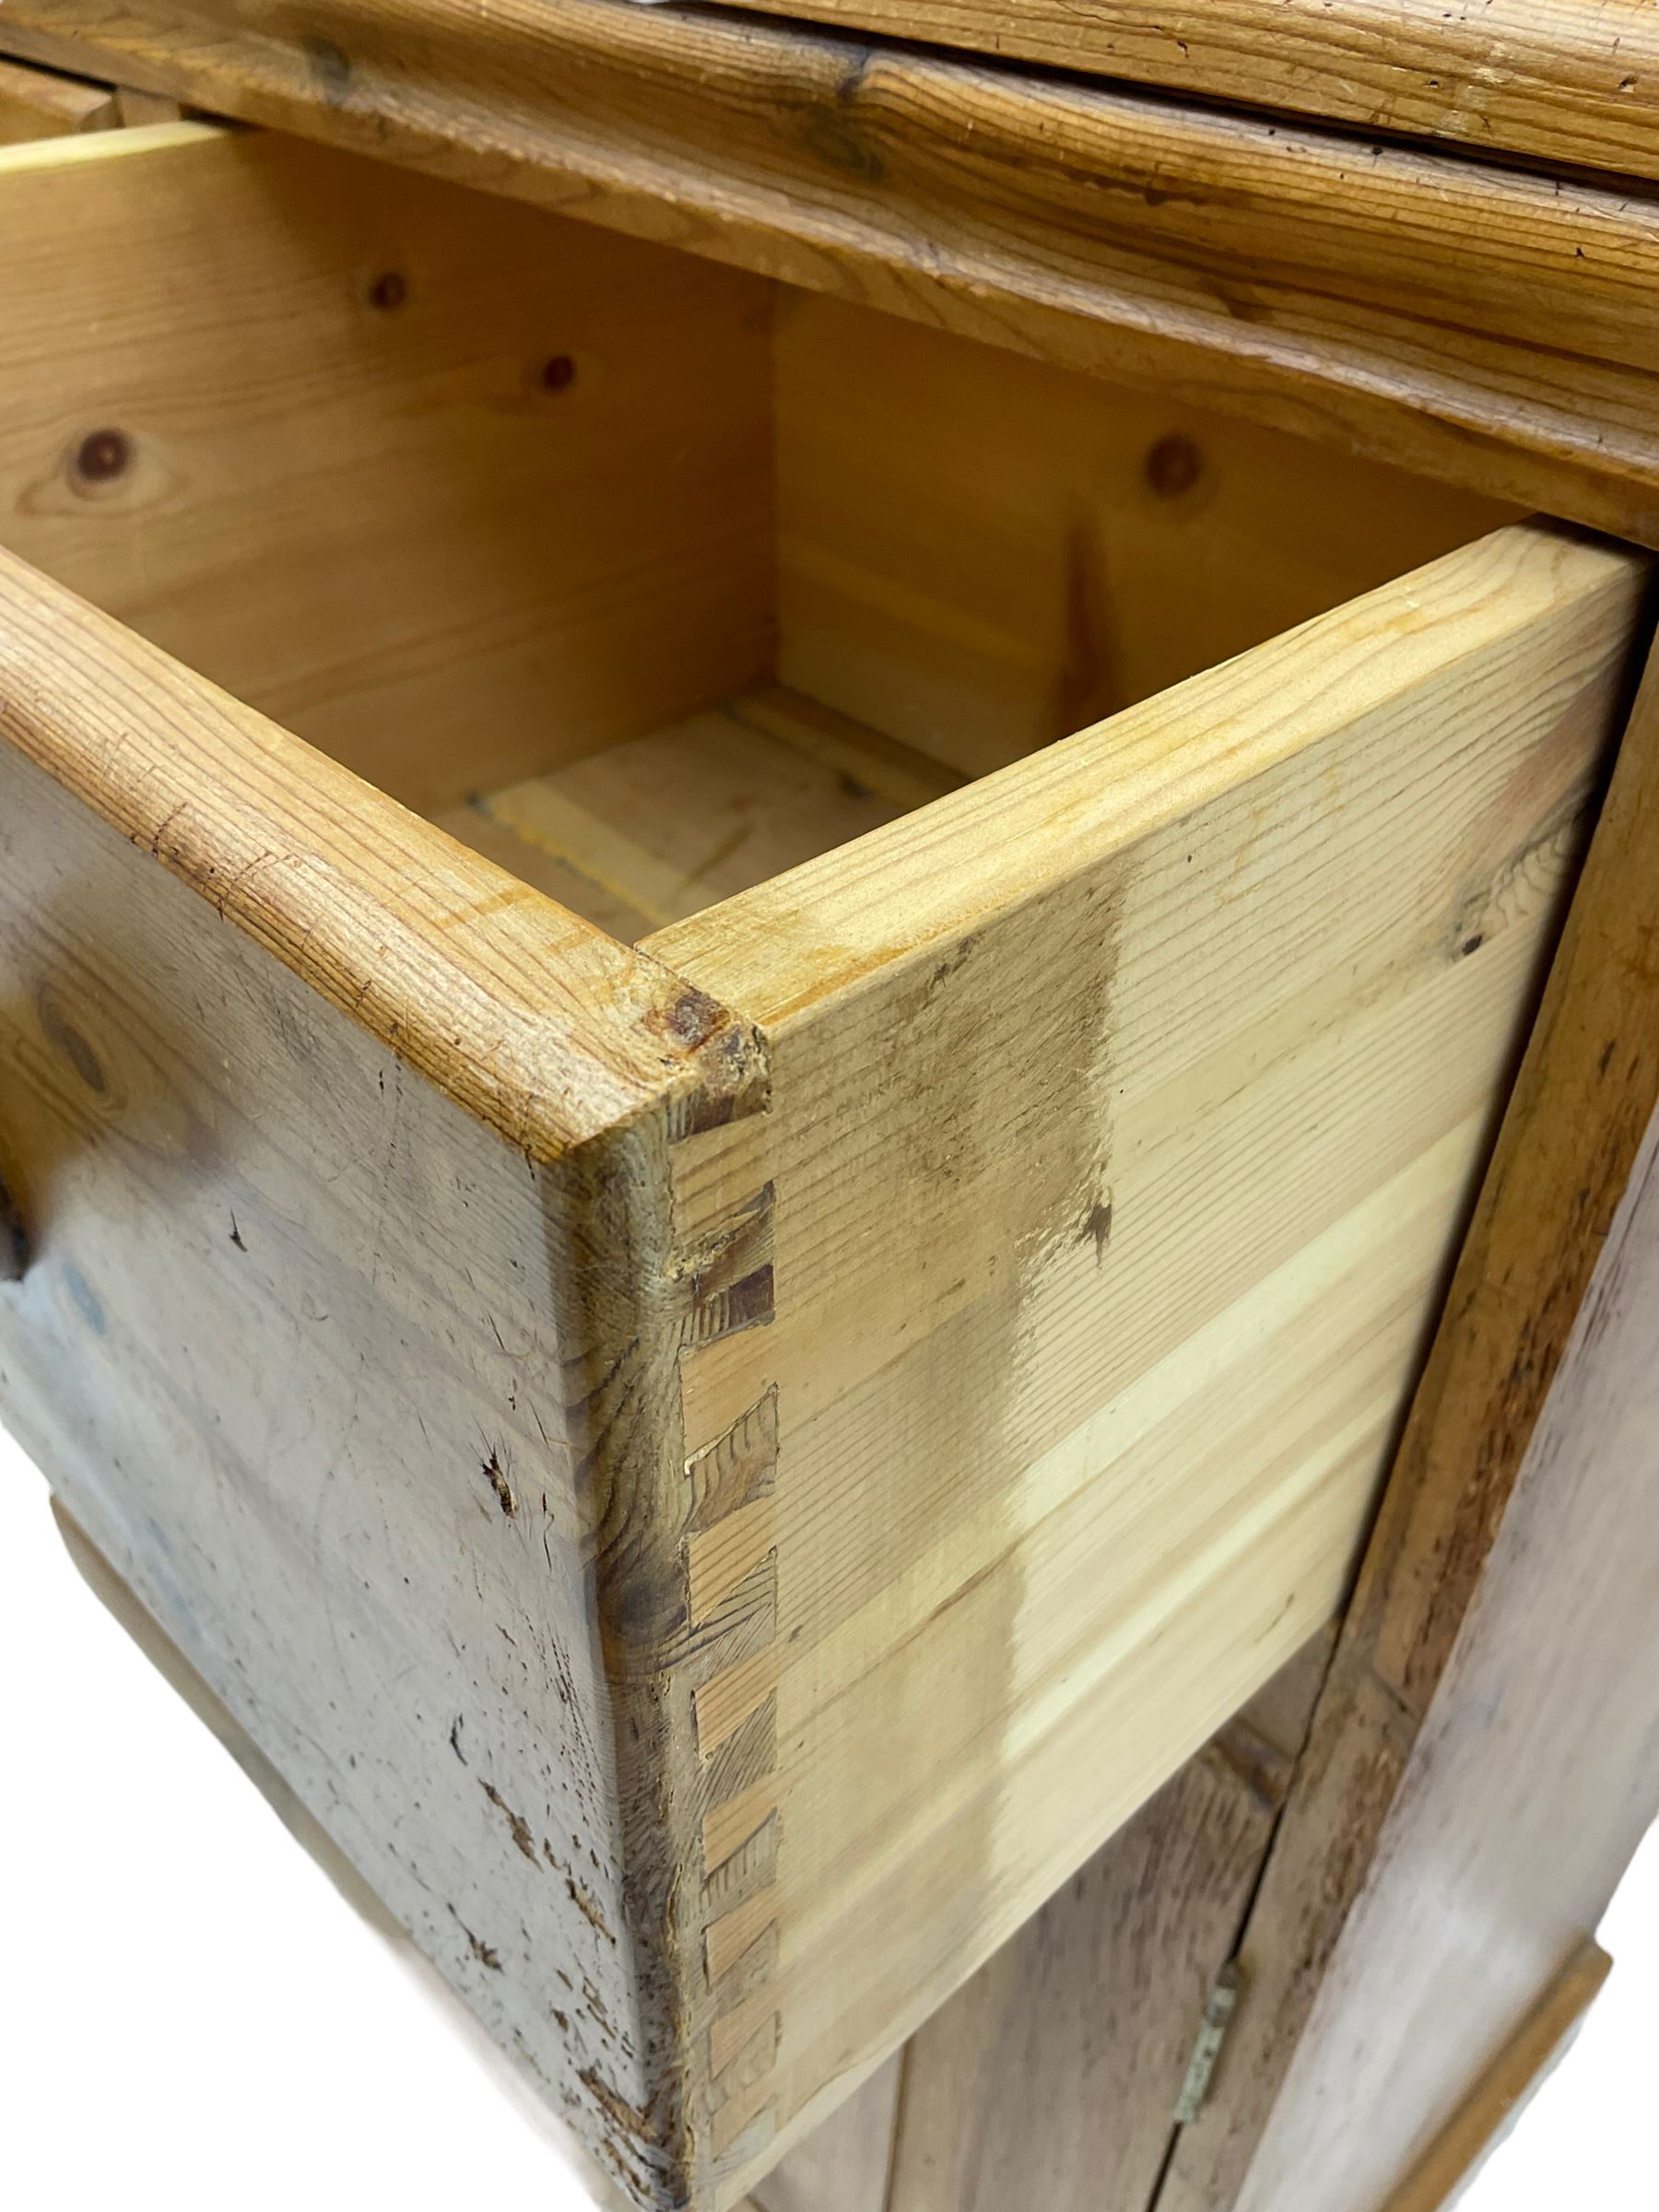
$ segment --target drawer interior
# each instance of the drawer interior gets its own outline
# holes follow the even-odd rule
[[[626,941],[687,916],[1385,581],[1507,519],[1496,503],[842,301],[802,294],[692,254],[276,136],[174,124],[0,151],[10,288],[0,357],[10,399],[0,427],[0,510],[9,547],[524,878]]]

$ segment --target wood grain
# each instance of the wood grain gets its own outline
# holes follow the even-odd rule
[[[115,127],[122,122],[116,96],[110,88],[26,65],[0,61],[0,147]]]
[[[1152,2202],[1172,2136],[1171,2115],[1206,2003],[1232,1950],[1329,1660],[1331,1637],[1319,1635],[917,2032],[906,2047],[903,2099],[891,2194],[878,2212],[1007,2212],[1007,2206],[1041,2206],[1044,2212],[1139,2212]],[[829,2198],[801,2212],[833,2212]]]
[[[56,1498],[52,1500],[53,1516],[70,1559],[93,1593],[149,1663],[206,1727],[353,1911],[371,1927],[380,1943],[395,1947],[401,1971],[418,1984],[426,2006],[438,2008],[471,2063],[484,2069],[524,2122],[544,2134],[563,2169],[575,2168],[595,2205],[614,2208],[623,2202],[611,2171],[584,2149],[582,2140],[536,2097],[534,2077],[498,2046],[454,1987],[438,1971],[293,1789]]]
[[[1483,154],[1508,151],[1551,161],[1659,177],[1659,40],[1652,10],[1637,0],[1487,0],[1479,8],[1451,9],[1432,0],[1180,0],[1170,6],[1139,0],[731,0],[736,7],[831,23],[850,30],[927,40],[1300,115],[1321,116],[1361,131],[1440,138]]]
[[[1264,429],[1022,359],[1006,350],[806,293],[779,300],[776,385],[779,667],[786,681],[972,774],[994,769],[1258,644],[1514,517],[1503,506]]]
[[[959,784],[953,771],[782,687],[767,687],[582,761],[477,797],[468,806],[441,814],[441,826],[570,908],[629,942],[836,847]]]
[[[1304,1777],[1281,1825],[1245,1938],[1252,1994],[1236,2025],[1215,2100],[1180,2144],[1160,2209],[1266,2205],[1289,2171],[1342,2207],[1393,2186],[1483,2059],[1498,2048],[1597,1913],[1659,1796],[1647,1697],[1654,1565],[1633,1502],[1652,1481],[1650,1363],[1634,1313],[1653,1204],[1638,1170],[1659,1097],[1654,944],[1659,929],[1659,684],[1650,672],[1626,733],[1600,825],[1408,1426],[1313,1731]],[[1350,2139],[1337,2158],[1316,2084],[1360,2023],[1376,2111],[1361,2159]],[[1490,1932],[1476,1958],[1461,1932],[1424,1940],[1462,1896],[1471,1927]],[[1458,2002],[1444,2005],[1445,1974],[1456,1968]]]
[[[0,1153],[31,1232],[31,1265],[0,1308],[0,1377],[7,1421],[100,1548],[488,2029],[649,2199],[678,2194],[679,2128],[665,2105],[641,2140],[665,2008],[665,1961],[629,1958],[628,1930],[654,1924],[633,1890],[649,1858],[649,1799],[630,1775],[631,1738],[613,1736],[609,1606],[618,1581],[595,1570],[611,1539],[595,1496],[632,1489],[592,1381],[618,1361],[609,1300],[628,1297],[629,1213],[648,1213],[653,1145],[635,1136],[631,1176],[613,1161],[602,1222],[582,1188],[594,1167],[579,1148],[547,1167],[505,1142],[235,923],[285,878],[318,906],[347,902],[316,857],[274,843],[255,853],[225,919],[9,744],[0,750]],[[88,718],[83,738],[112,754],[148,701],[132,688],[113,729]],[[14,734],[16,594],[6,595],[4,727]],[[214,825],[206,809],[180,818],[167,857]],[[383,935],[386,970],[409,981],[398,928]],[[180,712],[166,726],[188,760],[196,732]],[[466,959],[467,911],[461,896],[453,959]]]
[[[8,399],[0,436],[0,541],[184,661],[414,806],[437,807],[691,712],[763,674],[771,653],[771,582],[769,287],[730,271],[377,165],[264,135],[174,124],[0,154],[0,229],[7,275],[0,368]]]
[[[707,1755],[764,1726],[775,1848],[750,1927],[767,1936],[768,2124],[721,2172],[735,2194],[970,1972],[1331,1615],[1344,1590],[1571,882],[1584,810],[1621,711],[1645,571],[1629,554],[1516,527],[644,942],[647,950],[757,1024],[771,1058],[771,1106],[752,1124],[751,1187],[767,1186],[772,1319],[691,1386],[688,1434],[777,1390],[772,1558],[752,1639],[703,1712]]]
[[[677,1088],[745,1081],[715,1007],[688,1012],[677,980],[382,797],[335,764],[10,557],[0,554],[0,736],[163,866],[303,982],[535,1162],[552,1160]]]
[[[756,2203],[762,2212],[888,2212],[888,2187],[905,2053],[889,2059],[794,2148],[760,2182]]]
[[[437,0],[311,0],[302,19],[252,18],[230,0],[8,0],[8,19],[66,42],[92,72],[477,184],[1154,392],[1182,405],[1220,409],[1641,540],[1659,537],[1659,446],[1654,402],[1659,218],[1647,194],[1416,150],[767,21],[596,0],[494,0],[487,16]]]
[[[692,2164],[680,2029],[694,1941],[664,1909],[695,1859],[698,1814],[673,1788],[697,1668],[720,1657],[714,1623],[687,1624],[685,1467],[676,1358],[757,1318],[754,1222],[681,1246],[669,1163],[675,1149],[763,1104],[765,1072],[752,1037],[705,997],[501,873],[7,555],[0,576],[0,1157],[27,1242],[27,1267],[0,1307],[0,1382],[8,1419],[91,1539],[434,1961],[642,2205],[679,2205]]]

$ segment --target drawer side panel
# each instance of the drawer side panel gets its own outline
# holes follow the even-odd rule
[[[769,2083],[778,2130],[724,2185],[728,2196],[918,2023],[1327,1619],[1341,1601],[1557,933],[1626,694],[1646,573],[1637,557],[1519,525],[647,942],[660,957],[759,1022],[771,1046],[776,1387],[776,2046]]]

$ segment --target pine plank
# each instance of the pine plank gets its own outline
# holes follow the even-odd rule
[[[1230,413],[1642,541],[1659,536],[1659,443],[1653,402],[1659,211],[1615,177],[1558,176],[1131,90],[720,11],[641,7],[618,0],[493,0],[488,18],[433,0],[379,0],[343,11],[325,37],[247,17],[233,0],[8,0],[6,18],[84,56],[88,72],[525,199],[1201,407]],[[1636,0],[1596,10],[1559,0],[1583,20],[1627,22]],[[1630,96],[1616,88],[1600,113],[1618,145]],[[1453,37],[1484,38],[1485,11]],[[1578,80],[1556,112],[1577,113]]]
[[[0,61],[0,147],[116,127],[122,120],[116,96],[110,88],[19,63]]]
[[[1504,531],[1134,710],[643,941],[648,951],[755,1023],[771,1057],[766,1151],[776,1305],[755,1361],[778,1394],[774,1562],[755,1648],[714,1688],[709,1755],[763,1715],[775,1748],[779,1821],[767,1973],[780,2017],[768,2125],[721,2171],[734,2193],[829,2107],[829,2082],[877,2063],[1329,1618],[1342,1598],[1557,928],[1628,681],[1645,571],[1631,555],[1526,525]]]
[[[1182,681],[1516,517],[1503,505],[1185,404],[1068,372],[951,334],[803,292],[778,303],[776,404],[780,671],[785,681],[972,774],[994,769]]]
[[[263,134],[166,124],[0,151],[0,229],[7,275],[0,362],[8,400],[0,431],[0,541],[216,682],[325,749],[406,804],[430,810],[689,712],[761,675],[771,650],[769,288],[733,272],[436,182]],[[569,382],[547,386],[547,362],[569,363]]]
[[[786,689],[773,686],[587,759],[478,797],[439,817],[440,825],[594,924],[629,941],[849,841],[959,784],[954,772]]]
[[[1357,130],[1444,141],[1482,155],[1504,150],[1551,162],[1659,177],[1659,45],[1652,11],[1637,0],[1488,0],[1477,9],[1453,10],[1430,0],[1178,0],[1172,6],[1140,0],[733,0],[739,7],[900,38],[918,39],[1298,115],[1324,117]]]
[[[1008,2206],[1042,2206],[1042,2212],[1144,2212],[1153,2200],[1171,2140],[1173,2112],[1208,1996],[1228,1964],[1329,1662],[1331,1637],[1320,1634],[916,2033],[904,2051],[904,2088],[890,2194],[877,2212],[1007,2212]]]

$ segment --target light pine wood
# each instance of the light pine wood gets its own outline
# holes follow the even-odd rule
[[[125,127],[146,127],[160,124],[182,120],[182,110],[180,102],[166,96],[124,87],[116,88],[115,97],[120,122]]]
[[[719,1031],[718,1011],[706,1004],[693,1022],[676,979],[378,795],[353,775],[9,556],[0,555],[0,724],[7,760],[26,760],[187,886],[306,985],[535,1163],[557,1159],[685,1082],[747,1079],[717,1048],[697,1060]]]
[[[799,292],[780,300],[776,379],[780,668],[786,681],[973,774],[997,767],[1235,654],[1512,519],[1502,505],[1185,406],[1065,372],[918,324]]]
[[[768,287],[699,261],[290,140],[177,124],[0,153],[7,308],[0,332],[0,541],[410,804],[434,808],[692,711],[764,673],[771,646]],[[569,382],[547,386],[548,362],[569,364]]]
[[[721,1137],[699,1193],[763,1192],[772,1322],[681,1362],[687,1437],[719,1436],[749,1513],[718,1583],[746,1641],[692,1700],[712,1866],[744,1881],[742,1906],[710,1922],[702,2014],[715,2055],[723,2197],[740,2191],[971,1971],[1327,1618],[1339,1602],[1570,881],[1584,809],[1620,712],[1645,571],[1631,556],[1525,526],[1506,531],[1112,721],[645,941],[645,948],[755,1023],[771,1057],[771,1109]]]
[[[1553,162],[1659,177],[1659,31],[1643,0],[1484,0],[1479,8],[1450,8],[1434,0],[732,0],[739,7],[904,38],[928,40],[1264,108],[1323,116],[1359,129],[1448,140],[1482,155],[1506,149]]]
[[[115,127],[123,121],[116,94],[109,88],[23,64],[0,61],[0,147]]]
[[[1650,672],[1624,737],[1606,807],[1313,1726],[1303,1782],[1287,1808],[1245,1935],[1249,1985],[1215,2099],[1179,2144],[1159,2212],[1267,2212],[1293,2183],[1338,2212],[1369,2212],[1423,2151],[1483,2064],[1505,2044],[1599,1913],[1659,1801],[1651,1695],[1659,1562],[1648,1535],[1656,1417],[1650,1342],[1659,1216],[1653,1182],[1659,1050],[1652,946],[1659,919],[1659,678]],[[1334,2103],[1363,2095],[1373,2119],[1359,2139],[1338,2128]]]
[[[1322,1633],[1232,1720],[921,2030],[907,2045],[892,2191],[874,2212],[1140,2212],[1152,2202],[1170,2146],[1176,2106],[1206,2003],[1231,1955],[1274,1822],[1284,1801],[1330,1653],[1330,1635]],[[839,2212],[829,2192],[799,2212]],[[760,2187],[770,2212],[794,2212],[771,2201],[771,2178]]]
[[[959,784],[953,771],[785,688],[767,688],[590,759],[478,797],[438,818],[442,828],[601,927],[629,942],[843,843]]]
[[[1167,402],[1229,412],[1639,539],[1659,539],[1659,434],[1654,428],[1659,213],[1645,192],[1394,146],[898,47],[857,43],[762,18],[594,0],[493,0],[487,16],[438,0],[365,0],[318,28],[251,18],[232,0],[7,0],[6,18],[99,75],[524,198],[1153,392]]]

